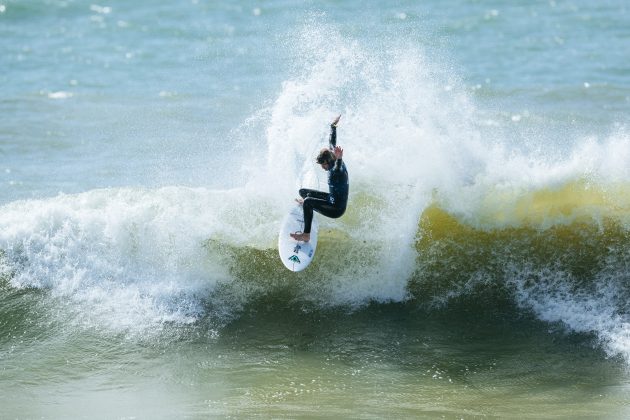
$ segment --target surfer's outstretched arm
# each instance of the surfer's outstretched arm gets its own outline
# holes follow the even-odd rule
[[[341,117],[341,115],[340,115],[335,118],[331,124],[331,131],[329,139],[329,147],[332,151],[335,148],[336,144],[336,127]]]

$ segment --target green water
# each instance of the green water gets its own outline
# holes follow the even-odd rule
[[[204,323],[175,331],[168,328],[148,338],[103,334],[90,329],[52,333],[43,324],[31,339],[11,338],[9,346],[3,346],[0,362],[3,379],[0,390],[3,418],[249,418],[258,416],[267,418],[625,418],[630,414],[630,385],[623,362],[605,357],[589,335],[569,334],[514,311],[508,304],[482,310],[463,307],[428,312],[405,304],[374,304],[358,311],[314,311],[267,300],[244,309],[242,316],[222,327],[220,333]],[[22,323],[38,324],[37,315],[23,313]]]

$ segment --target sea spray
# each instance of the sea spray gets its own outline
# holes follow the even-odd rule
[[[422,210],[427,204],[434,188],[451,177],[452,160],[466,155],[465,140],[478,134],[473,130],[467,129],[470,106],[461,90],[455,89],[448,75],[435,80],[436,70],[417,48],[398,47],[393,50],[376,50],[343,37],[325,25],[306,25],[292,47],[297,60],[295,74],[283,84],[282,90],[270,109],[270,121],[267,130],[267,170],[258,172],[248,188],[257,191],[263,190],[272,195],[281,203],[289,203],[296,193],[296,179],[303,178],[302,173],[312,171],[311,161],[318,148],[326,145],[327,123],[339,112],[342,116],[338,129],[338,143],[346,149],[344,157],[350,171],[351,203],[346,215],[337,222],[322,221],[352,236],[351,242],[339,250],[346,258],[346,263],[327,278],[318,287],[331,290],[324,301],[355,305],[373,299],[379,301],[400,301],[406,298],[406,282],[414,268],[415,254],[413,245],[417,232],[415,227]],[[352,248],[361,248],[362,244],[374,250],[370,253],[352,252]],[[376,210],[358,203],[378,203]]]

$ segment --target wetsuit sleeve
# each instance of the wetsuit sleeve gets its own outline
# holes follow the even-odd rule
[[[331,130],[329,138],[329,147],[332,151],[336,145],[336,125],[331,124]]]

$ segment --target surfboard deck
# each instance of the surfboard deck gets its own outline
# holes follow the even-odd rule
[[[317,243],[318,224],[314,216],[312,223],[310,241],[306,242],[297,241],[290,237],[290,233],[302,232],[304,228],[304,222],[302,206],[296,203],[285,217],[282,223],[278,240],[278,248],[280,257],[283,264],[290,270],[296,272],[304,270],[311,262],[314,256]]]

